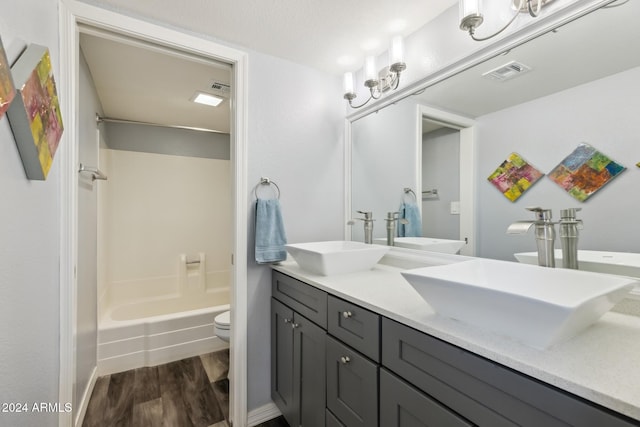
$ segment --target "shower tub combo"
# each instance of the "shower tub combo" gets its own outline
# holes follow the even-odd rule
[[[188,262],[185,255],[180,256],[179,277],[172,277],[113,283],[101,302],[98,336],[98,369],[100,376],[145,366],[152,366],[227,348],[229,344],[214,335],[214,320],[217,315],[229,309],[229,296],[230,271],[222,271],[206,274],[204,254],[200,253],[198,261]]]

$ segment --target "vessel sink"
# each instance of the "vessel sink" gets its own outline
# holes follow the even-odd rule
[[[336,274],[342,274],[371,269],[389,250],[388,246],[373,245],[350,241],[325,241],[285,245],[286,249],[299,265],[303,269],[313,273],[326,276]]]
[[[457,254],[466,242],[459,240],[439,239],[427,237],[396,237],[394,240],[394,246],[412,249],[452,254]],[[388,239],[384,238],[374,239],[375,243],[386,245]]]
[[[506,336],[535,348],[544,349],[574,336],[595,322],[625,296],[638,282],[633,278],[577,270],[545,268],[526,264],[478,258],[453,264],[408,270],[401,273],[405,278],[437,313]]]
[[[604,251],[578,250],[578,269],[588,271],[629,276],[640,278],[640,254],[636,253],[612,252]],[[537,264],[538,261],[536,252],[515,253],[514,255],[519,262],[529,264]],[[562,249],[557,249],[554,253],[556,267],[562,267]]]

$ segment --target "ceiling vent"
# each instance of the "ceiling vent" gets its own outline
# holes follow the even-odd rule
[[[527,72],[531,71],[532,68],[526,65],[516,61],[512,61],[499,67],[482,74],[483,77],[493,80],[502,81],[506,81],[514,78],[524,74]]]
[[[211,89],[211,91],[213,94],[227,98],[229,98],[231,93],[231,89],[229,84],[213,80],[210,85]]]

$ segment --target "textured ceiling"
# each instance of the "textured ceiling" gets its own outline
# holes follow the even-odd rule
[[[230,115],[229,100],[225,99],[219,106],[213,107],[197,104],[190,101],[196,91],[218,94],[210,88],[213,81],[230,84],[230,67],[213,61],[176,54],[168,50],[151,49],[126,38],[81,34],[80,45],[93,79],[105,116],[109,118],[160,124],[202,128],[228,133],[230,128]]]
[[[207,35],[244,47],[336,74],[360,68],[365,53],[380,53],[386,50],[391,35],[400,33],[406,35],[416,30],[459,1],[457,0],[369,0],[365,1],[347,0],[176,0],[83,0],[90,3],[139,17],[144,17],[180,28]],[[399,22],[405,23],[398,29]]]

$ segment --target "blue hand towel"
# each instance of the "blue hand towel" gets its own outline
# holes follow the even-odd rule
[[[262,264],[279,262],[285,260],[288,255],[284,246],[287,242],[282,217],[279,201],[278,199],[258,199],[256,204],[255,243],[255,256],[256,262]]]
[[[422,237],[422,231],[421,216],[417,205],[414,203],[405,203],[403,202],[399,209],[399,218],[408,220],[409,224],[402,224],[398,221],[398,237]]]

